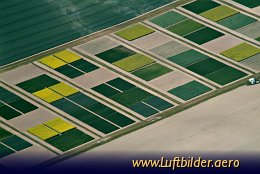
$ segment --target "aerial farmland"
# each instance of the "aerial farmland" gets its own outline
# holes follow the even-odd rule
[[[223,151],[242,152],[247,150],[259,153],[259,117],[259,84],[250,84],[248,80],[260,81],[260,1],[224,0],[157,0],[106,1],[61,0],[31,1],[21,0],[17,1],[4,1],[0,2],[0,77],[0,164],[9,169],[24,158],[29,158],[21,168],[28,168],[36,166],[50,166],[57,163],[66,164],[66,159],[78,160],[100,152],[115,152],[129,153],[153,151]],[[216,133],[216,141],[211,139],[210,130]],[[234,131],[222,137],[223,130]],[[237,139],[242,130],[246,130],[239,141]],[[167,131],[172,132],[168,139]],[[222,149],[230,144],[228,149]]]

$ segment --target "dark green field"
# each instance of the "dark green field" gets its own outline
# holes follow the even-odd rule
[[[83,0],[58,1],[50,2],[47,0],[38,1],[18,0],[20,1],[0,1],[0,25],[1,29],[0,34],[0,48],[0,67],[40,52],[65,43],[83,36],[128,20],[142,14],[166,4],[175,1],[173,0],[134,0],[130,1],[124,0],[119,1],[119,0],[112,1],[108,0],[100,1],[99,0],[95,1],[91,0],[87,1]]]
[[[254,8],[258,6],[260,6],[260,1],[258,0],[232,0],[234,1],[241,4],[250,8]]]
[[[83,75],[84,73],[76,69],[69,65],[65,65],[61,67],[60,67],[54,70],[72,79]]]
[[[200,75],[204,76],[211,73],[223,68],[227,66],[227,65],[224,64],[214,59],[210,58],[209,58],[207,59],[206,59],[197,63],[191,65],[187,67],[186,68]]]
[[[212,89],[196,81],[193,81],[186,84],[173,89],[169,91],[172,94],[186,101],[191,99],[208,92],[212,90]]]
[[[105,84],[102,84],[93,88],[92,89],[101,94],[134,111],[145,117],[148,117],[158,112],[158,111],[152,108],[153,107],[161,111],[165,110],[171,107],[173,107],[173,105],[162,99],[153,95],[146,91],[133,85],[128,82],[127,82],[122,79],[118,78],[105,83],[107,83],[115,88],[113,88]],[[141,106],[143,106],[144,111],[143,111]],[[124,121],[128,122],[125,118]],[[119,93],[118,90],[122,90]],[[109,112],[105,114],[109,115]]]
[[[20,97],[13,93],[1,87],[0,88],[0,116],[7,120],[9,120],[19,116],[23,114],[25,114],[37,109],[37,107],[30,103],[26,101]],[[18,112],[19,111],[21,112]]]
[[[206,27],[202,29],[190,34],[185,36],[185,38],[196,43],[200,45],[208,42],[224,35],[224,34],[208,27]]]
[[[20,151],[32,146],[32,144],[31,144],[17,136],[11,133],[0,127],[0,158],[2,158],[9,155],[13,154],[16,151]],[[14,151],[12,149],[16,150]],[[1,144],[2,143],[4,144]]]
[[[93,138],[86,134],[82,132],[77,129],[72,129],[60,135],[58,135],[47,140],[45,141],[55,147],[64,152],[79,146],[88,142],[92,140],[93,140]]]
[[[183,8],[187,9],[188,10],[193,12],[194,13],[199,14],[206,11],[214,8],[219,6],[220,4],[217,3],[211,0],[199,0],[195,1],[189,4],[183,6]]]
[[[107,51],[101,53],[97,55],[96,56],[110,63],[113,63],[122,59],[133,55],[136,54],[135,52],[123,46],[119,46],[117,47],[116,47]]]
[[[157,63],[155,63],[153,64],[148,66],[134,72],[132,73],[136,76],[144,80],[149,81],[161,76],[162,76],[172,71],[172,70],[164,66]]]

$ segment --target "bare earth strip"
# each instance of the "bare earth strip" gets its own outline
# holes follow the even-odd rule
[[[150,81],[151,84],[163,90],[168,91],[184,84],[189,82],[193,80],[194,79],[181,72],[176,70],[161,77]]]
[[[260,72],[260,54],[258,54],[254,56],[241,62],[243,64],[247,66],[251,67],[259,72]]]
[[[159,32],[154,32],[154,33],[141,38],[137,39],[133,41],[132,40],[132,45],[133,44],[145,50],[148,50],[164,44],[170,42],[172,39],[163,34]]]
[[[244,86],[223,95],[219,96],[185,111],[132,133],[85,153],[68,161],[76,161],[91,154],[96,154],[108,152],[116,153],[125,152],[167,152],[179,151],[208,152],[212,151],[227,152],[260,152],[260,141],[259,137],[260,131],[259,127],[260,119],[259,115],[260,111],[260,99],[258,94],[260,93],[260,86]]]
[[[218,53],[222,52],[228,49],[238,45],[243,42],[242,41],[242,40],[230,35],[225,35],[221,37],[207,43],[202,45],[205,48],[213,52]]]

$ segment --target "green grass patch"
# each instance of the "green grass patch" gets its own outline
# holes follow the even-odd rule
[[[141,115],[145,117],[149,117],[153,115],[158,113],[158,111],[141,102],[138,102],[136,103],[131,106],[130,107],[130,108]]]
[[[236,61],[241,61],[253,56],[260,53],[260,49],[254,46],[247,43],[243,43],[239,45],[225,51],[221,53],[223,55]]]
[[[132,26],[122,30],[116,33],[116,35],[117,35],[129,41],[131,41],[141,37],[145,36],[154,32],[155,32],[154,30],[143,25],[139,24]]]
[[[33,93],[41,90],[47,87],[49,87],[57,84],[60,83],[60,82],[52,78],[47,75],[44,74],[44,75],[39,76],[35,78],[28,80],[18,84],[16,85],[19,87],[30,93]]]
[[[78,60],[74,62],[73,62],[69,64],[77,68],[78,69],[79,69],[84,72],[87,73],[91,72],[100,68],[95,65],[83,59],[79,59],[81,60]]]
[[[172,32],[181,36],[188,35],[186,34],[192,33],[192,32],[204,27],[205,27],[205,26],[191,19],[187,19],[187,20],[181,22],[168,28],[167,29]]]
[[[186,68],[193,72],[194,72],[202,76],[204,76],[211,73],[219,70],[227,66],[227,65],[212,58],[207,58],[209,59],[206,59],[197,63],[191,65],[187,67]]]
[[[260,41],[260,37],[259,37],[255,40]]]
[[[101,53],[96,55],[98,57],[110,63],[113,63],[122,59],[133,55],[136,54],[135,52],[123,46],[120,46],[116,47]]]
[[[97,86],[91,89],[109,98],[119,93],[121,93],[120,91],[115,89],[111,87],[106,84],[102,84],[98,86]]]
[[[13,135],[3,140],[2,143],[3,143],[8,146],[17,151],[19,151],[27,148],[32,146],[32,144],[31,144],[26,141],[15,135]]]
[[[183,8],[184,8],[194,13],[199,14],[203,12],[207,11],[216,7],[217,7],[221,5],[211,0],[198,0],[196,1],[195,1],[189,4],[183,6]]]
[[[11,136],[14,135],[0,127],[0,141],[1,141],[6,138]]]
[[[128,57],[124,59],[118,61],[114,63],[113,64],[118,67],[128,72],[129,72],[133,71],[142,67],[150,64],[156,61],[154,61],[154,60],[146,56],[139,54],[135,54],[135,55]]]
[[[250,8],[254,8],[260,6],[260,1],[258,0],[232,0],[234,1],[241,4]]]
[[[239,14],[236,14],[227,18],[221,20],[217,22],[219,24],[233,30],[236,30],[240,28],[248,25],[257,21],[257,20],[253,18],[248,16],[241,13],[237,13]]]
[[[193,81],[186,84],[173,89],[168,92],[186,101],[201,95],[212,90],[212,89],[196,81]]]
[[[163,111],[170,108],[174,106],[174,105],[156,96],[151,96],[153,97],[150,97],[144,100],[143,102],[161,111]]]
[[[134,122],[136,122],[131,119],[119,113],[116,112],[114,113],[103,117],[105,118],[110,121],[111,121],[116,124],[120,126],[120,127],[124,127],[134,123]]]
[[[1,144],[0,145],[0,158],[2,158],[12,154],[15,153],[14,151],[7,147]]]
[[[10,107],[6,105],[2,105],[0,108],[0,116],[5,119],[8,120],[10,120],[17,117],[21,115],[20,113]]]
[[[80,76],[84,74],[84,73],[69,65],[65,65],[56,69],[55,70],[60,73],[66,76],[67,77],[71,78],[72,79],[73,79]]]
[[[202,29],[185,36],[185,38],[196,43],[200,45],[208,42],[224,35],[224,34],[220,32],[215,30],[208,27],[206,27]]]
[[[119,94],[118,94],[112,97],[113,100],[119,103],[120,103],[125,106],[128,106],[141,101],[153,95],[149,93],[148,92],[136,87]]]
[[[237,80],[238,80],[246,76],[247,76],[247,74],[243,72],[229,66],[228,66],[205,76],[207,78],[221,85],[225,85]]]
[[[106,83],[122,91],[125,91],[135,87],[136,86],[120,78],[115,78],[117,79],[114,79]]]
[[[25,114],[26,113],[30,112],[37,109],[39,107],[37,107],[30,103],[22,99],[21,99],[19,100],[18,100],[14,102],[10,103],[10,107],[11,106],[16,109]]]
[[[155,24],[164,28],[165,28],[172,25],[184,20],[188,18],[187,17],[182,15],[178,13],[173,11],[170,11],[166,13],[151,19],[149,21]]]
[[[132,73],[136,76],[144,80],[149,81],[164,75],[172,71],[172,70],[160,64],[156,63],[153,64],[138,70]]]
[[[79,146],[88,142],[94,139],[90,136],[84,133],[77,129],[73,129],[71,130],[66,132],[62,134],[49,139],[46,142],[50,144],[60,150],[64,152]]]
[[[214,21],[218,21],[220,20],[236,14],[239,13],[239,12],[227,6],[223,5],[217,7],[202,13],[200,15],[210,20]]]
[[[189,66],[189,65],[206,59],[209,58],[209,57],[197,51],[193,50],[188,50],[188,51],[181,53],[172,57],[168,58],[168,60],[177,64],[184,67]]]

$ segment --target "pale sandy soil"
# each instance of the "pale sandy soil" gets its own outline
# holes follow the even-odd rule
[[[260,25],[260,21],[256,21],[258,22],[255,22],[239,29],[237,30],[238,32],[243,34],[251,38],[254,38],[255,39],[259,37],[260,35],[260,29],[259,31]]]
[[[106,82],[114,79],[118,77],[118,75],[109,70],[105,68],[100,68],[96,70],[87,74],[81,76],[73,80],[85,88],[91,88],[99,85]]]
[[[259,15],[260,15],[260,6],[257,7],[253,9],[255,12],[256,13]]]
[[[177,71],[174,71],[165,75],[155,79],[149,82],[153,85],[162,90],[167,91],[182,85],[189,82],[193,80],[191,77],[182,72],[175,70]]]
[[[260,152],[260,131],[259,127],[260,123],[260,85],[254,86],[244,86],[237,89],[226,94],[219,96],[199,105],[178,114],[120,138],[69,160],[69,161],[78,160],[92,154],[107,153],[119,153],[123,152],[127,153],[138,152],[136,153],[147,152],[167,152],[180,151],[203,152],[208,152],[212,151],[219,152]]]
[[[133,41],[130,43],[132,44],[138,47],[139,48],[143,48],[141,49],[148,50],[164,44],[171,41],[172,39],[169,37],[165,35],[160,32],[155,32],[151,34],[140,38]]]
[[[91,54],[95,55],[108,50],[113,48],[119,45],[118,43],[111,40],[106,36],[105,36],[103,37],[102,37],[82,45],[75,47],[78,51],[85,52],[87,52]]]
[[[242,43],[242,40],[230,35],[225,35],[221,37],[206,43],[201,46],[211,51],[216,53],[220,53],[239,44]]]
[[[241,64],[243,64],[247,66],[251,67],[259,72],[260,72],[260,54],[258,54],[241,62]]]

